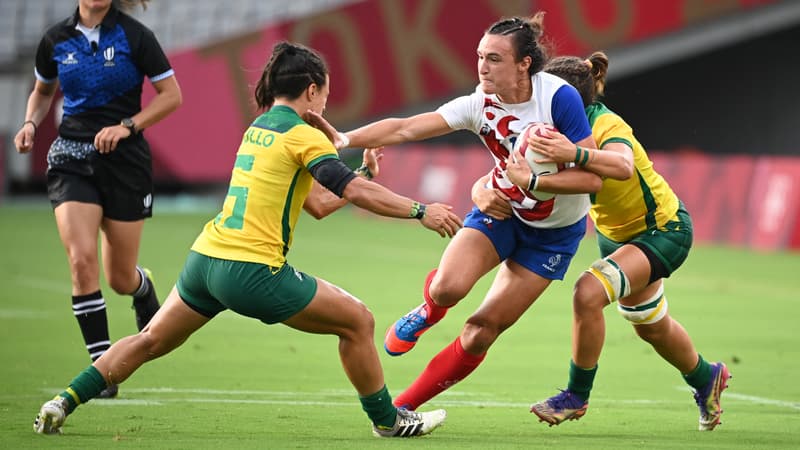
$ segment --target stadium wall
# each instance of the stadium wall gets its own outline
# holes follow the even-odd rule
[[[697,242],[728,244],[764,250],[789,249],[800,249],[800,158],[794,157],[738,155],[724,157],[714,156],[691,149],[666,152],[662,151],[649,152],[656,169],[664,176],[692,214]],[[386,150],[381,173],[377,181],[395,190],[427,202],[443,202],[453,205],[457,213],[464,214],[471,208],[470,189],[475,180],[489,172],[492,164],[491,158],[482,146],[462,147],[433,147],[415,144]]]

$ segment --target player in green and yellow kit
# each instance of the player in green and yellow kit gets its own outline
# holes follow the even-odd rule
[[[363,303],[337,286],[293,268],[286,260],[301,208],[320,219],[349,202],[380,215],[419,220],[422,225],[444,236],[453,236],[462,223],[449,206],[436,203],[425,205],[401,196],[367,179],[378,169],[375,151],[366,151],[360,177],[343,164],[329,138],[300,118],[308,111],[323,113],[330,90],[327,66],[314,51],[303,46],[283,42],[276,45],[254,92],[258,106],[267,110],[247,128],[237,153],[230,185],[221,213],[208,222],[194,243],[176,285],[158,313],[139,334],[119,340],[105,354],[75,378],[64,392],[43,405],[34,423],[34,431],[46,434],[59,433],[66,417],[80,404],[97,396],[108,384],[120,384],[144,363],[161,356],[180,346],[190,335],[226,308],[269,324],[279,323],[313,334],[333,334],[339,337],[338,351],[346,373],[358,393],[363,408],[372,421],[374,434],[383,437],[407,437],[426,434],[443,423],[446,413],[442,410],[418,413],[393,407],[374,343],[374,318]]]
[[[723,362],[709,363],[699,356],[686,330],[669,315],[662,280],[667,278],[685,261],[692,243],[693,235],[690,215],[663,177],[656,172],[643,147],[634,136],[631,128],[623,119],[597,100],[603,92],[609,59],[603,52],[595,52],[590,58],[558,57],[549,61],[544,70],[565,79],[581,93],[598,149],[580,148],[559,134],[543,138],[534,136],[529,141],[530,146],[553,162],[573,162],[605,178],[601,190],[591,196],[590,215],[595,224],[601,256],[576,282],[573,300],[573,350],[568,388],[555,396],[533,405],[530,411],[552,426],[567,420],[576,420],[585,414],[605,335],[604,306],[616,302],[621,315],[631,323],[639,336],[652,345],[659,355],[681,372],[685,380],[694,390],[694,397],[700,411],[699,430],[712,430],[719,424],[721,414],[720,397],[729,377],[728,369]],[[526,164],[512,162],[509,170],[516,184],[526,185],[531,173]]]

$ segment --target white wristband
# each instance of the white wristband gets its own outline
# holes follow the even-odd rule
[[[342,132],[338,132],[338,136],[339,138],[342,142],[340,149],[348,148],[350,143],[350,139],[343,133]]]

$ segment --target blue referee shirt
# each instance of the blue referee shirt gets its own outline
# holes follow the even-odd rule
[[[37,79],[45,83],[59,81],[64,98],[64,114],[58,133],[64,138],[82,141],[92,141],[97,132],[104,127],[118,124],[124,118],[133,116],[141,110],[141,98],[144,75],[154,82],[175,75],[153,32],[136,20],[112,5],[100,26],[99,41],[91,42],[76,26],[79,22],[79,13],[77,9],[73,15],[48,29],[42,39],[37,50],[35,72]]]

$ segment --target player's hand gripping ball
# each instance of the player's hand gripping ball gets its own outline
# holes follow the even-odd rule
[[[535,161],[546,157],[528,147],[528,137],[533,133],[538,136],[544,137],[548,137],[548,131],[552,131],[557,132],[557,129],[551,125],[539,122],[534,122],[525,127],[518,137],[515,143],[515,149],[519,151],[523,156],[534,174],[538,177],[558,172],[558,164],[549,162],[547,163],[539,163]],[[540,191],[531,191],[529,194],[537,200],[544,201],[553,198],[556,194]]]

